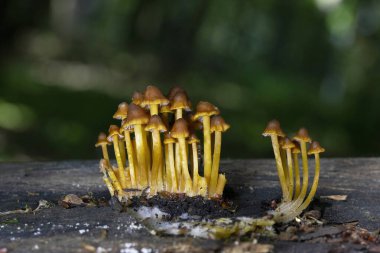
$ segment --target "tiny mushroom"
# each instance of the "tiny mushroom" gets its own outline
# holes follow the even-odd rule
[[[191,109],[191,104],[186,93],[184,92],[177,92],[172,98],[170,102],[171,106],[170,107],[171,110],[175,110],[175,119],[183,118],[183,111],[190,111]]]
[[[132,103],[136,105],[141,105],[141,103],[142,103],[144,99],[144,95],[142,93],[135,91],[132,96]]]
[[[199,171],[198,156],[197,143],[199,143],[199,140],[195,134],[196,133],[191,133],[188,139],[188,144],[190,144],[192,148],[192,156],[193,174],[193,190],[196,192],[198,188]]]
[[[163,105],[167,105],[169,104],[169,100],[163,96],[163,95],[160,90],[156,87],[151,85],[148,85],[144,93],[144,98],[142,103],[141,104],[142,107],[146,107],[149,108],[151,116],[156,115],[159,113],[159,106]]]
[[[288,176],[287,181],[289,193],[289,199],[292,199],[293,195],[294,187],[294,183],[293,166],[292,151],[291,151],[295,146],[295,145],[289,138],[285,138],[282,147],[282,149],[286,150],[287,166],[288,172]]]
[[[292,149],[293,160],[294,162],[295,181],[295,192],[294,199],[298,197],[300,193],[301,184],[300,173],[299,165],[298,154],[301,153],[300,146],[299,148],[299,143],[295,141],[293,141],[294,145],[295,145]]]
[[[171,180],[171,191],[176,192],[178,191],[178,179],[177,181],[178,176],[176,172],[174,160],[174,151],[173,144],[176,142],[174,138],[171,137],[170,133],[166,133],[164,139],[164,144],[168,147],[164,150],[166,151],[165,156],[168,165],[166,169],[167,171],[167,176],[169,173]]]
[[[107,145],[111,145],[111,144],[107,139],[107,135],[103,132],[102,132],[98,135],[98,139],[95,145],[95,147],[101,147],[102,149],[103,159],[105,159],[109,164],[109,157],[107,147]]]

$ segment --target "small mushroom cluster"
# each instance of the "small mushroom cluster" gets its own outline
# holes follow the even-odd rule
[[[325,151],[317,141],[312,141],[309,136],[308,132],[305,128],[301,128],[291,140],[285,135],[280,126],[280,124],[277,120],[273,120],[268,123],[266,128],[263,133],[263,136],[270,136],[274,153],[279,179],[282,191],[282,202],[273,213],[276,222],[287,222],[294,219],[297,216],[301,214],[304,209],[308,207],[316,193],[319,179],[320,169],[320,159],[319,154]],[[307,194],[309,182],[308,159],[308,155],[314,155],[315,159],[315,168],[314,179],[308,194]],[[299,156],[300,152],[302,159],[302,187],[301,184],[301,179],[299,161]],[[307,143],[311,143],[308,150],[307,147]]]
[[[134,196],[138,196],[145,192],[149,192],[147,196],[153,196],[160,192],[166,192],[191,196],[199,195],[208,198],[221,197],[227,181],[225,175],[219,173],[219,165],[221,149],[222,133],[230,128],[220,115],[219,109],[210,103],[201,101],[197,104],[195,114],[191,111],[192,105],[186,92],[181,87],[173,87],[166,98],[156,86],[148,86],[144,93],[135,92],[132,97],[132,103],[122,102],[112,117],[121,121],[120,127],[116,125],[110,125],[108,135],[100,133],[95,147],[102,147],[103,157],[100,163],[100,169],[103,174],[103,179],[109,190],[111,195],[117,197],[120,202]],[[200,129],[203,133],[203,177],[199,168],[200,158],[198,154],[200,150],[200,140],[195,133]],[[107,146],[113,144],[117,167],[111,166]]]

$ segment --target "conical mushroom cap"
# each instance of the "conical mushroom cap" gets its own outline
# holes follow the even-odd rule
[[[276,136],[285,137],[285,135],[280,126],[280,125],[279,121],[275,120],[270,120],[272,121],[269,121],[262,135],[266,137],[267,136],[275,135]]]
[[[209,102],[201,101],[197,104],[196,110],[196,114],[194,115],[194,119],[196,120],[206,116],[218,115],[220,113],[218,108],[210,103]]]
[[[211,126],[210,128],[211,132],[215,132],[216,131],[220,132],[224,132],[228,130],[230,127],[230,125],[226,123],[222,117],[218,115],[214,116],[212,116],[211,121]]]
[[[310,146],[309,150],[308,151],[308,155],[320,153],[325,152],[325,149],[324,148],[320,146],[319,142],[315,141],[313,141]]]
[[[299,142],[303,141],[306,142],[311,142],[311,138],[309,136],[308,132],[306,128],[301,128],[293,138],[295,140]]]
[[[133,132],[134,128],[134,126],[132,125],[127,125],[127,119],[123,119],[121,125],[121,129],[120,131],[121,133],[125,131],[125,130],[131,132]]]
[[[170,102],[171,106],[170,108],[171,110],[182,109],[189,111],[191,110],[191,104],[186,93],[184,92],[177,92],[173,97]]]
[[[291,149],[295,147],[295,145],[290,139],[286,137],[286,139],[285,137],[282,145],[282,149]]]
[[[199,143],[200,141],[195,134],[196,133],[191,133],[188,139],[188,143],[190,144],[195,143]]]
[[[180,118],[175,121],[170,133],[173,138],[185,138],[189,136],[189,132],[186,120],[182,118]]]
[[[109,135],[107,137],[108,141],[110,141],[110,142],[114,139],[112,138],[115,134],[116,135],[120,138],[123,136],[121,135],[120,135],[119,131],[119,127],[115,125],[110,125],[109,130]]]
[[[178,86],[175,86],[171,88],[167,97],[168,97],[169,100],[172,100],[173,98],[176,94],[176,93],[180,92],[184,92],[186,94],[185,90],[182,88]]]
[[[170,108],[170,103],[166,105],[162,105],[160,108],[160,113],[173,113],[173,112]]]
[[[123,103],[120,103],[116,112],[114,113],[113,118],[121,120],[127,117],[128,111],[128,104],[125,102],[121,102]]]
[[[132,103],[132,104],[129,105],[128,110],[128,116],[126,121],[124,125],[126,127],[131,125],[146,124],[147,124],[149,120],[149,116],[145,111],[144,109],[143,109],[139,106]]]
[[[293,141],[294,146],[295,145],[292,149],[292,153],[301,153],[301,150],[298,142],[297,141]]]
[[[98,135],[98,139],[95,145],[95,147],[98,147],[104,145],[110,145],[110,143],[107,139],[107,135],[103,132],[102,132]]]
[[[166,126],[165,125],[162,121],[160,117],[161,116],[156,115],[152,115],[154,116],[151,116],[149,121],[146,127],[145,128],[146,131],[150,131],[157,130],[161,132],[166,132],[167,130]]]
[[[139,105],[143,102],[144,98],[144,95],[142,93],[135,91],[132,96],[132,103],[137,104],[135,105]]]
[[[168,131],[166,134],[165,132],[164,139],[164,144],[176,143],[175,142],[177,141],[173,138],[172,138],[170,133]]]
[[[163,96],[162,92],[156,87],[151,85],[148,85],[144,93],[144,98],[142,104],[141,102],[141,106],[145,107],[145,106],[149,107],[149,106],[154,104],[157,105],[167,105],[169,102],[169,100]]]

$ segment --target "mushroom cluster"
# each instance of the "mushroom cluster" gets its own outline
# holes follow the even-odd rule
[[[276,120],[272,120],[267,125],[263,133],[263,136],[270,136],[274,153],[279,180],[282,191],[282,202],[273,213],[275,222],[287,222],[294,219],[297,216],[301,214],[304,209],[308,207],[316,193],[319,179],[320,169],[320,159],[319,154],[325,151],[317,141],[312,141],[309,136],[308,132],[305,128],[301,128],[291,140],[285,135],[280,126],[280,123]],[[308,194],[307,194],[309,182],[308,155],[314,155],[315,161],[315,168],[314,179]],[[302,159],[302,186],[301,183],[301,179],[299,161],[299,156],[300,152]],[[308,148],[308,143],[310,143]]]
[[[132,97],[132,103],[122,102],[112,117],[121,121],[120,127],[116,125],[110,125],[108,135],[100,132],[96,146],[102,148],[103,158],[100,163],[100,169],[103,174],[103,179],[112,196],[116,196],[120,201],[124,201],[134,196],[138,196],[144,193],[153,196],[160,192],[168,192],[172,194],[184,194],[188,196],[200,195],[206,198],[221,198],[227,180],[225,175],[219,173],[219,165],[221,149],[222,135],[230,126],[223,120],[217,107],[208,102],[201,101],[197,104],[195,113],[192,113],[192,105],[186,92],[181,87],[173,87],[166,98],[156,86],[148,86],[144,93],[135,92]],[[199,139],[196,134],[197,129],[203,132],[203,176],[201,176],[199,152],[201,148]],[[117,164],[112,166],[108,153],[107,146],[112,144]]]

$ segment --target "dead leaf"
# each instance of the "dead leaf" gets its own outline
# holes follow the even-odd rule
[[[79,206],[81,206],[85,205],[85,204],[81,198],[74,194],[69,194],[65,196],[64,195],[63,199],[58,202],[60,206],[61,206],[67,209],[68,208]]]
[[[329,195],[327,196],[322,196],[319,198],[324,199],[328,199],[336,201],[346,201],[348,196],[349,195]]]

